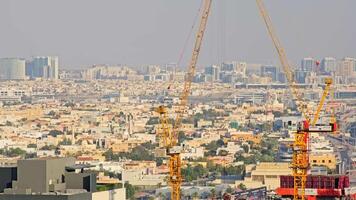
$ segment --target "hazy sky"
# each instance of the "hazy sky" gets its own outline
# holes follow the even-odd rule
[[[62,66],[75,67],[101,63],[116,64],[161,64],[171,62],[177,62],[200,5],[201,0],[0,0],[0,57],[29,57],[35,55],[58,55]],[[300,58],[310,56],[316,57],[331,56],[338,58],[346,56],[356,57],[356,28],[355,24],[356,16],[356,0],[266,0],[265,2],[281,40],[285,47],[290,60],[299,63]],[[209,21],[200,59],[199,64],[215,63],[225,60],[235,60],[259,63],[277,63],[277,56],[272,46],[254,0],[214,0],[212,11]],[[182,65],[186,64],[191,52],[193,41],[191,37]]]

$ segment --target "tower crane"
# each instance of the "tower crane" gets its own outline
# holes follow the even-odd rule
[[[162,133],[160,134],[163,141],[163,144],[166,150],[166,153],[169,157],[169,179],[168,181],[171,186],[171,200],[178,200],[181,198],[181,194],[180,190],[182,181],[181,170],[181,160],[180,153],[182,152],[182,148],[178,144],[178,133],[180,129],[183,116],[186,111],[188,102],[188,98],[190,94],[192,81],[195,75],[196,67],[203,39],[207,24],[208,18],[211,8],[212,0],[204,0],[203,8],[200,21],[200,24],[196,35],[195,42],[191,58],[185,79],[183,90],[180,96],[180,101],[175,112],[176,116],[172,130],[169,128],[170,126],[168,118],[168,113],[167,109],[163,106],[159,106],[156,110],[160,115],[160,122],[162,127],[161,129]]]
[[[262,0],[256,0],[257,5],[259,9],[261,15],[267,28],[267,30],[277,52],[284,72],[286,76],[288,85],[291,90],[293,97],[297,106],[298,111],[302,114],[305,119],[303,125],[299,127],[294,139],[293,150],[293,157],[291,166],[293,170],[294,182],[294,200],[299,200],[297,199],[305,200],[305,191],[307,175],[309,167],[309,133],[314,132],[335,132],[335,125],[332,124],[327,126],[315,126],[317,121],[318,121],[320,112],[324,104],[325,100],[329,93],[332,82],[332,78],[325,78],[325,86],[323,94],[313,118],[313,120],[309,117],[305,103],[307,101],[304,101],[296,86],[295,80],[284,49],[281,43],[278,39],[277,35],[275,31],[270,17]],[[311,126],[308,124],[311,123]]]

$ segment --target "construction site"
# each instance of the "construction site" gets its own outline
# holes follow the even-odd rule
[[[17,20],[17,4],[7,3],[10,17],[17,24],[7,26],[23,39],[23,45],[36,43],[25,39],[42,34],[59,36],[48,39],[52,51],[58,51],[51,43],[61,37],[71,47],[58,55],[73,51],[63,63],[75,58],[85,63],[111,62],[82,67],[59,69],[59,56],[33,56],[29,59],[22,58],[0,58],[0,200],[25,199],[44,200],[75,200],[79,199],[98,200],[199,200],[356,200],[356,58],[346,56],[353,40],[349,38],[350,32],[339,27],[352,25],[340,23],[341,19],[350,18],[353,2],[344,0],[338,8],[339,17],[319,5],[320,0],[307,5],[297,1],[291,6],[281,1],[274,2],[262,0],[248,1],[236,10],[237,0],[200,0],[198,4],[189,0],[171,5],[163,1],[134,3],[130,0],[112,1],[108,3],[88,3],[93,8],[84,8],[83,3],[76,4],[67,11],[67,5],[58,3],[60,13],[49,4],[32,4],[21,11],[27,16]],[[35,24],[27,25],[38,20],[41,27],[24,34]],[[56,25],[51,31],[43,31],[41,24]],[[46,46],[40,42],[27,50],[33,55],[37,46]],[[106,54],[100,59],[93,59],[92,52]],[[73,53],[77,46],[83,46],[79,57]],[[328,0],[327,6],[333,7],[340,4]],[[57,23],[68,15],[72,17],[62,24]],[[288,7],[297,10],[306,6],[296,15]],[[245,29],[246,39],[237,34]],[[142,62],[158,62],[159,64],[142,64]],[[177,54],[177,44],[183,47]],[[239,42],[229,41],[238,36]],[[234,15],[243,25],[238,25]],[[302,57],[300,64],[294,62]],[[136,64],[116,64],[120,62]]]
[[[356,199],[355,188],[350,187],[349,175],[342,175],[314,176],[310,175],[310,157],[309,159],[311,134],[325,134],[336,135],[340,132],[335,115],[330,117],[330,123],[326,124],[318,124],[321,111],[324,109],[324,105],[333,101],[332,87],[333,82],[332,78],[325,78],[324,91],[317,107],[310,110],[308,110],[306,101],[300,92],[295,80],[293,72],[288,60],[287,55],[281,43],[273,26],[272,21],[262,0],[256,0],[257,6],[279,58],[282,67],[285,74],[292,97],[299,111],[305,120],[298,122],[298,127],[294,135],[294,141],[291,147],[293,153],[291,165],[293,176],[280,176],[280,187],[274,192],[284,199],[303,200],[326,199]],[[160,135],[162,152],[169,160],[169,175],[168,182],[171,187],[171,199],[176,200],[181,199],[181,186],[184,181],[181,174],[182,163],[180,154],[184,152],[184,146],[178,145],[178,133],[181,129],[182,117],[187,112],[188,100],[195,71],[209,16],[211,9],[212,0],[204,0],[201,10],[201,16],[198,30],[196,34],[195,43],[190,62],[187,69],[183,90],[179,98],[180,102],[175,108],[174,112],[176,116],[173,126],[169,125],[169,109],[163,106],[157,107],[156,112],[160,114],[161,131]],[[260,196],[250,197],[244,197],[242,193],[234,195],[226,196],[223,199],[267,199],[266,193]]]

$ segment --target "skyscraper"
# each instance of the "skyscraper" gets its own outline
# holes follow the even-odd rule
[[[321,64],[321,71],[324,72],[335,72],[337,68],[337,66],[336,59],[332,57],[326,57],[322,59]]]
[[[343,58],[338,67],[337,71],[338,75],[348,77],[356,76],[356,59],[354,58],[346,57],[344,58]]]
[[[216,81],[220,79],[219,74],[220,76],[220,67],[215,65],[210,66],[206,67],[205,68],[205,75],[209,75],[208,76],[212,78],[208,81],[212,80],[210,81]]]
[[[315,66],[315,60],[312,58],[303,58],[301,62],[301,71],[309,72],[313,71],[313,70]]]
[[[26,63],[26,75],[30,76],[32,78],[41,78],[55,80],[53,79],[58,79],[59,75],[58,68],[59,68],[59,64],[58,57],[56,56],[44,56],[42,57],[34,57],[31,61]]]
[[[261,66],[261,76],[266,77],[271,77],[273,81],[276,81],[277,79],[277,67],[275,66]]]
[[[5,80],[19,80],[24,79],[26,78],[25,73],[25,61],[24,59],[16,58],[3,58],[1,59],[0,60],[0,79]]]

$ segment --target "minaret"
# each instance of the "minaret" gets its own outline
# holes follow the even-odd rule
[[[73,123],[71,127],[72,133],[72,144],[75,144],[76,140],[75,142],[75,136]]]

